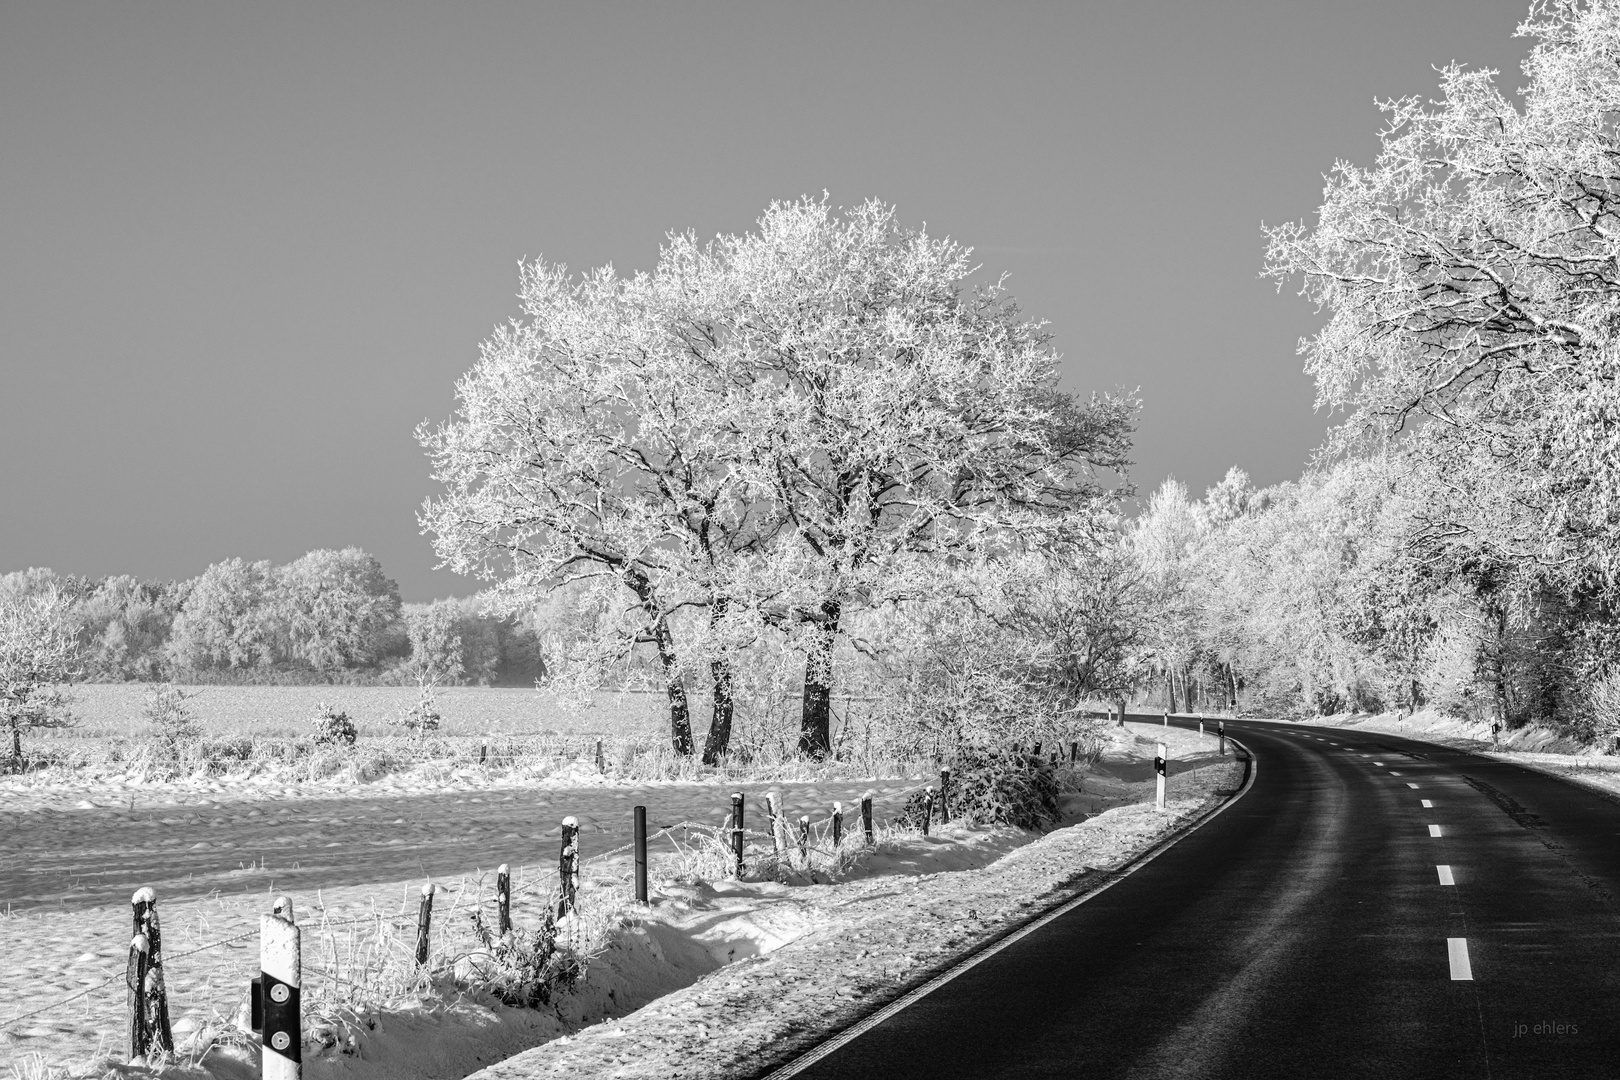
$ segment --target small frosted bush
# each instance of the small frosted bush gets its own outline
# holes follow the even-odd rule
[[[966,748],[961,754],[954,768],[949,796],[953,817],[961,816],[980,824],[1008,824],[1027,829],[1039,829],[1058,819],[1059,783],[1050,762],[1025,753],[981,748]]]
[[[322,702],[311,720],[314,731],[314,741],[321,746],[354,746],[358,733],[356,726],[346,713]]]

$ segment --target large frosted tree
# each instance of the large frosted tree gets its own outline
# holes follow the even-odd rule
[[[458,390],[462,408],[450,424],[422,434],[447,495],[427,503],[422,521],[450,566],[498,579],[509,595],[530,595],[578,576],[611,575],[638,598],[643,632],[657,645],[668,682],[676,747],[690,747],[672,616],[686,607],[708,611],[702,651],[710,662],[717,727],[730,712],[726,624],[775,623],[806,653],[800,750],[817,758],[829,752],[834,646],[853,608],[928,587],[918,560],[1082,543],[1113,495],[1100,475],[1125,468],[1135,402],[1124,396],[1078,401],[1057,389],[1058,359],[1042,327],[1023,318],[999,283],[974,288],[968,250],[899,224],[892,209],[874,201],[840,214],[822,201],[772,204],[753,232],[700,244],[690,235],[670,237],[653,272],[624,280],[604,270],[576,280],[540,263],[524,271],[524,321],[498,331]]]
[[[1267,272],[1280,282],[1302,281],[1304,293],[1330,314],[1324,329],[1301,346],[1322,406],[1348,411],[1340,446],[1365,436],[1396,441],[1439,480],[1424,511],[1423,543],[1462,564],[1495,563],[1573,583],[1595,578],[1612,584],[1620,564],[1620,68],[1620,2],[1537,2],[1519,33],[1537,40],[1526,62],[1521,102],[1502,92],[1491,72],[1444,68],[1438,102],[1410,98],[1389,102],[1380,156],[1370,169],[1340,162],[1329,178],[1317,224],[1291,223],[1270,229]]]

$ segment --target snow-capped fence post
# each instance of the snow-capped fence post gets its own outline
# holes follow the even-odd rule
[[[290,898],[277,897],[271,913],[261,916],[260,975],[252,984],[252,1028],[261,1035],[261,1075],[264,1080],[299,1080],[301,1073],[301,930],[294,924]]]
[[[635,901],[644,905],[649,902],[648,895],[647,830],[646,815],[646,807],[638,805],[633,808],[634,877]]]
[[[479,758],[480,765],[487,765],[488,761],[489,747],[489,739],[487,736],[483,738],[480,749]]]
[[[802,815],[799,821],[798,835],[798,845],[801,857],[808,870],[809,866],[810,818],[806,815]]]
[[[1069,763],[1072,765],[1077,763],[1078,753],[1078,741],[1070,741]]]
[[[497,925],[497,934],[504,937],[512,928],[510,910],[510,874],[508,864],[503,863],[497,868],[496,885],[496,896],[498,908]]]
[[[133,933],[126,974],[131,1012],[130,1031],[131,1057],[144,1057],[153,1049],[172,1051],[174,1047],[162,970],[161,934],[154,890],[145,886],[132,895]]]
[[[558,913],[559,918],[574,912],[577,902],[577,892],[579,880],[579,846],[578,842],[579,828],[576,818],[570,816],[563,818],[561,848],[559,860],[560,895]]]
[[[1217,729],[1219,740],[1219,752],[1220,756],[1226,756],[1226,738],[1224,730],[1224,720],[1217,720]]]
[[[430,935],[435,887],[431,882],[422,885],[418,917],[417,937],[415,949],[415,961],[418,966],[427,964],[430,951]]]
[[[833,812],[831,820],[832,843],[835,855],[841,844],[842,838],[843,814],[841,802],[835,801],[833,805]]]
[[[596,766],[600,773],[605,773],[605,760],[603,748],[603,742],[599,737],[595,743],[595,752]]]
[[[744,822],[744,795],[739,792],[734,792],[731,797],[732,805],[732,844],[735,861],[735,872],[739,879],[744,873],[744,845],[745,841]]]
[[[921,822],[921,832],[924,837],[928,836],[933,807],[936,795],[934,788],[930,785],[925,788],[925,798],[922,805]]]
[[[861,798],[860,808],[865,844],[870,847],[874,845],[873,815],[872,811],[873,803],[873,792],[869,790]]]
[[[1165,808],[1165,801],[1168,753],[1166,744],[1162,743],[1156,744],[1157,754],[1154,763],[1156,778],[1156,809],[1162,812]]]
[[[1035,742],[1032,747],[1031,756],[1037,760],[1041,758],[1042,742]]]
[[[950,818],[949,801],[949,791],[951,776],[951,769],[947,766],[940,769],[940,786],[938,795],[939,807],[939,820],[942,825],[948,823]]]

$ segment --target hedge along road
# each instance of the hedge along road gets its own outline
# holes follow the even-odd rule
[[[776,1072],[812,1080],[925,1077],[1451,1077],[1534,1078],[1614,1076],[1620,1050],[1620,805],[1597,793],[1516,765],[1387,735],[1253,721],[1227,721],[1259,760],[1253,788],[1219,815],[1133,873],[799,1070]]]
[[[501,862],[537,866],[554,881],[562,817],[573,815],[582,825],[582,854],[586,859],[632,842],[632,806],[645,804],[652,828],[684,821],[720,824],[729,813],[731,791],[746,793],[745,824],[756,831],[765,822],[764,792],[780,788],[790,818],[804,814],[821,823],[836,799],[843,802],[849,827],[858,827],[858,802],[864,790],[875,790],[874,816],[881,820],[898,813],[906,792],[938,779],[734,785],[657,784],[563,789],[502,787],[408,794],[351,794],[346,797],[209,801],[195,793],[170,792],[155,786],[136,793],[134,806],[0,813],[0,907],[73,909],[125,901],[138,886],[153,886],[162,901],[275,888],[291,892],[429,876],[440,879],[493,870]]]

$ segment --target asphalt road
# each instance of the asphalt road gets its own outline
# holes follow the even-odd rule
[[[1224,812],[1113,887],[989,958],[797,1074],[806,1080],[974,1077],[1156,1078],[1467,1077],[1620,1077],[1620,802],[1515,765],[1390,736],[1286,724],[1231,722],[1227,728],[1254,749],[1259,769],[1252,789]]]

